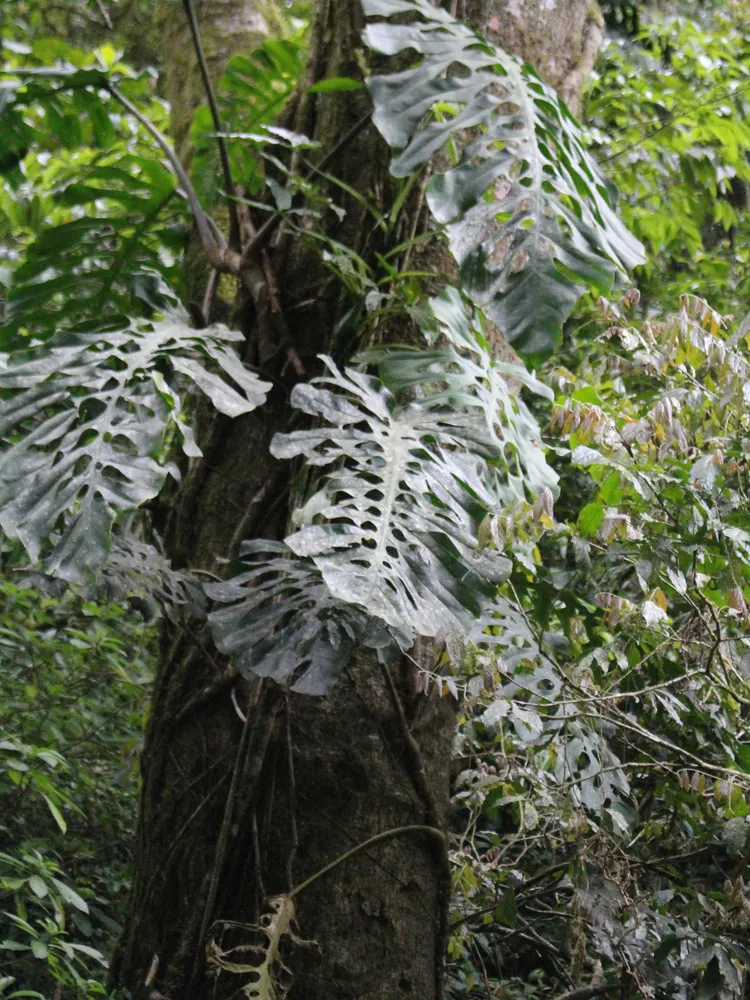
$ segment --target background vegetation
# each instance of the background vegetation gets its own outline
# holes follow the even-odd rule
[[[586,998],[598,995],[723,998],[747,996],[750,781],[750,523],[748,507],[750,327],[743,319],[748,299],[750,163],[748,9],[739,3],[666,15],[617,4],[584,108],[587,148],[621,192],[620,215],[649,251],[634,288],[608,301],[589,294],[565,323],[563,346],[535,372],[552,393],[528,397],[529,415],[542,429],[547,462],[560,480],[559,500],[545,487],[534,502],[518,498],[485,522],[485,544],[514,558],[496,604],[460,649],[451,640],[423,686],[460,703],[450,855],[454,878],[448,991],[451,997]],[[152,605],[127,557],[104,591],[69,587],[30,568],[20,547],[7,542],[0,586],[0,996],[90,997],[106,995],[104,966],[120,927],[138,790],[136,762],[155,659]],[[126,315],[148,322],[160,305],[183,292],[181,254],[189,217],[170,172],[132,119],[81,89],[34,89],[50,67],[84,82],[120,66],[127,98],[159,129],[167,122],[152,52],[124,47],[124,23],[147,16],[146,5],[91,2],[38,5],[30,1],[3,8],[0,103],[20,78],[29,96],[22,113],[10,106],[4,117],[0,194],[1,349],[7,353],[59,331]],[[314,212],[336,211],[333,200],[294,174],[277,154],[298,142],[272,127],[304,68],[304,12],[293,10],[274,41],[231,62],[220,89],[221,112],[244,141],[230,143],[233,169],[253,199],[270,190],[276,209],[303,235],[310,227],[288,194],[302,190]],[[417,278],[383,260],[377,274],[339,245],[321,249],[371,325],[395,311],[425,317],[424,294]],[[201,107],[193,125],[193,185],[207,207],[221,201],[210,114]],[[167,578],[175,615],[196,599],[188,584]]]

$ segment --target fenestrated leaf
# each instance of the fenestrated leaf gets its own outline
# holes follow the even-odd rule
[[[429,341],[440,335],[450,346],[420,350],[391,346],[366,352],[363,359],[377,364],[381,381],[398,398],[404,390],[416,395],[420,406],[426,409],[450,409],[481,414],[488,433],[499,453],[493,464],[494,491],[503,502],[525,498],[528,491],[537,496],[547,487],[557,494],[557,475],[547,463],[541,444],[541,431],[537,422],[518,394],[511,391],[510,379],[519,382],[535,394],[551,399],[553,392],[522,365],[494,360],[483,330],[481,315],[475,310],[469,310],[456,287],[447,287],[440,296],[429,300],[429,327],[425,330]]]
[[[231,656],[241,674],[269,677],[299,693],[321,695],[327,692],[358,645],[381,649],[396,644],[395,635],[404,648],[411,644],[412,636],[406,632],[391,632],[364,611],[333,597],[312,560],[297,558],[285,543],[253,539],[244,543],[241,552],[245,570],[226,582],[206,584],[205,591],[212,600],[223,606],[211,612],[209,621],[217,648]]]
[[[19,539],[35,562],[47,542],[52,546],[47,558],[48,570],[72,582],[90,581],[106,558],[112,522],[118,513],[136,508],[158,493],[170,468],[161,460],[166,431],[173,425],[180,431],[187,454],[200,455],[189,427],[180,414],[179,396],[163,375],[171,369],[190,377],[212,400],[217,409],[231,416],[250,411],[263,402],[268,385],[244,368],[230,344],[242,336],[218,325],[199,332],[188,327],[186,314],[176,311],[153,323],[131,322],[128,326],[104,332],[57,335],[47,345],[11,356],[0,376],[0,436],[5,443],[0,458],[0,525],[8,536]],[[221,375],[207,372],[207,362]]]
[[[163,614],[172,621],[178,621],[183,611],[199,619],[205,618],[205,596],[203,588],[196,578],[186,570],[175,570],[165,556],[154,546],[138,539],[131,533],[124,531],[113,534],[109,554],[92,595],[98,597],[104,595],[111,600],[127,599],[141,608],[149,620]]]
[[[600,733],[595,732],[577,718],[566,719],[564,753],[559,754],[554,772],[561,783],[572,778],[576,781],[571,788],[571,795],[574,801],[596,812],[600,811],[606,804],[618,801],[618,796],[627,797],[630,791],[628,780],[618,758]],[[563,707],[562,715],[566,714]]]
[[[363,37],[370,48],[390,56],[413,48],[425,58],[404,72],[372,77],[367,82],[376,108],[372,119],[390,146],[400,150],[390,165],[393,175],[405,177],[429,161],[452,140],[458,147],[457,165],[435,173],[427,185],[427,201],[436,221],[445,225],[452,251],[461,267],[462,287],[522,354],[548,354],[561,339],[563,325],[583,287],[589,285],[606,294],[617,271],[644,262],[642,247],[615,216],[604,180],[583,147],[579,127],[564,104],[530,67],[494,46],[427,0],[362,0],[367,16],[413,15],[409,24],[380,22],[367,26]]]
[[[477,527],[486,510],[499,506],[485,460],[498,453],[481,417],[459,412],[437,412],[413,404],[401,407],[376,379],[349,369],[342,374],[330,359],[324,358],[330,374],[294,387],[291,404],[325,421],[328,426],[275,435],[270,450],[279,459],[304,455],[311,466],[339,466],[325,477],[326,502],[317,505],[315,520],[286,539],[291,549],[299,556],[313,558],[334,598],[361,606],[390,626],[409,628],[428,637],[442,629],[461,633],[492,597],[509,564],[495,553],[478,551]]]

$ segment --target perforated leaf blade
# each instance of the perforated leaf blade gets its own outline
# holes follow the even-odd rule
[[[442,628],[459,631],[482,610],[510,565],[495,553],[479,552],[476,533],[480,517],[498,504],[484,457],[497,452],[479,417],[459,412],[434,412],[415,405],[400,407],[378,381],[348,368],[343,374],[329,358],[324,358],[330,374],[294,388],[291,404],[328,425],[275,436],[270,447],[275,457],[291,459],[303,455],[311,466],[338,466],[325,478],[325,499],[319,506],[314,520],[286,539],[296,555],[313,558],[333,596],[361,607],[390,626],[413,629],[419,635],[432,636]]]
[[[511,391],[511,380],[550,400],[553,392],[522,365],[495,361],[483,330],[481,315],[468,307],[457,288],[449,287],[439,296],[429,300],[424,329],[429,342],[439,336],[446,346],[417,350],[395,346],[366,352],[362,359],[377,364],[381,381],[398,398],[404,390],[416,395],[420,406],[430,410],[447,408],[476,414],[482,418],[482,434],[488,435],[497,451],[491,470],[494,492],[502,504],[525,498],[528,492],[537,496],[547,487],[556,495],[558,476],[547,463],[541,443],[542,433],[536,420],[517,392]]]
[[[413,641],[410,633],[391,633],[363,611],[333,597],[313,561],[297,558],[285,543],[262,540],[244,542],[241,551],[243,571],[228,581],[204,585],[208,597],[219,606],[208,617],[217,648],[230,656],[241,674],[268,677],[298,693],[323,696],[330,689],[357,646],[381,648],[399,643],[405,648]]]
[[[206,600],[203,588],[196,578],[187,570],[175,570],[165,556],[154,546],[136,537],[124,529],[113,534],[107,559],[96,585],[92,590],[92,596],[119,601],[127,599],[143,610],[149,619],[162,615],[176,623],[184,612],[198,619],[206,617]]]
[[[407,71],[369,78],[368,83],[375,107],[373,121],[391,147],[400,150],[391,163],[392,174],[406,177],[452,143],[458,149],[456,166],[436,171],[427,185],[427,202],[436,220],[445,226],[452,251],[460,266],[462,286],[520,353],[533,357],[549,353],[562,338],[562,325],[586,285],[606,294],[617,272],[645,261],[641,245],[619,221],[611,205],[607,185],[581,142],[580,129],[567,108],[531,68],[494,46],[427,0],[362,0],[367,16],[413,15],[409,23],[378,22],[367,26],[363,37],[372,50],[391,56],[413,48],[425,58]]]
[[[188,455],[200,455],[189,426],[182,417],[174,373],[185,375],[207,393],[218,410],[233,416],[262,404],[269,386],[244,368],[230,345],[242,336],[218,325],[199,332],[188,327],[186,313],[175,312],[153,323],[137,322],[102,332],[58,335],[42,347],[11,355],[0,375],[0,527],[10,537],[20,540],[34,562],[45,550],[47,570],[73,583],[91,582],[107,556],[111,526],[117,515],[136,508],[159,492],[170,469],[163,455],[168,428],[177,428]],[[172,385],[164,376],[172,370]]]

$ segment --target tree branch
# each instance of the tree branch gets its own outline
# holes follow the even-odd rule
[[[236,204],[232,197],[234,188],[227,148],[223,135],[223,130],[215,94],[211,80],[193,4],[193,0],[182,0],[188,21],[211,114],[216,133],[216,138],[225,186],[225,196],[227,201],[229,214],[229,246],[237,252],[240,248],[240,228]]]
[[[109,82],[105,86],[112,95],[148,132],[163,152],[183,188],[187,202],[193,215],[201,244],[211,266],[222,273],[239,274],[240,258],[238,253],[227,246],[223,236],[202,207],[185,169],[175,152],[161,133],[119,90],[113,83]]]

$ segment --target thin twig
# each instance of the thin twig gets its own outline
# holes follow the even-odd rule
[[[697,111],[715,104],[719,104],[726,99],[730,91],[724,91],[719,96],[708,99],[685,112],[670,119],[670,121],[647,133],[617,152],[598,160],[599,164],[605,164],[622,156],[665,131],[675,127],[677,123],[690,117]],[[750,83],[744,83],[730,92],[732,97],[750,88]]]
[[[97,7],[104,21],[106,26],[109,30],[113,30],[113,24],[110,16],[104,5],[101,0],[96,0]]]
[[[239,274],[239,254],[228,247],[222,235],[202,207],[185,169],[176,153],[158,129],[119,90],[113,83],[107,82],[105,86],[115,99],[147,130],[164,154],[183,188],[186,199],[194,218],[201,244],[211,266],[222,273]]]
[[[621,984],[603,983],[598,984],[585,987],[580,987],[558,996],[554,1000],[591,1000],[591,998],[613,992],[621,988]]]
[[[346,146],[354,139],[370,120],[371,114],[368,112],[359,119],[355,124],[320,161],[317,165],[308,164],[308,170],[303,176],[303,180],[310,180],[315,173],[325,169]],[[256,236],[243,248],[241,266],[250,259],[265,245],[284,216],[278,213],[269,217],[257,231]]]
[[[236,203],[232,197],[234,186],[226,144],[224,139],[221,120],[214,90],[210,76],[201,38],[200,31],[192,0],[182,0],[188,21],[213,122],[216,133],[216,138],[225,186],[225,196],[228,204],[229,218],[229,246],[234,250],[240,250],[240,229]]]
[[[532,885],[541,881],[548,876],[556,874],[568,868],[570,864],[569,859],[556,865],[550,867],[532,877],[527,880],[518,892],[528,889]],[[498,900],[490,906],[477,910],[471,912],[453,921],[450,925],[450,930],[453,931],[458,927],[475,919],[495,911],[499,904]]]
[[[300,798],[303,802],[351,841],[352,845],[357,845],[358,841],[354,834],[341,823],[326,812],[313,799],[301,794]],[[374,854],[367,853],[366,857],[388,877],[399,884],[407,892],[409,887],[409,882],[401,878],[398,874],[381,863]],[[416,901],[426,915],[430,915],[431,911],[420,896]]]
[[[235,559],[242,543],[251,533],[255,529],[256,510],[260,504],[275,492],[287,474],[282,468],[277,467],[268,477],[263,485],[250,500],[246,509],[238,521],[227,551],[227,560],[231,561]],[[263,507],[260,516],[266,512],[267,507]]]
[[[210,315],[218,287],[219,277],[219,272],[213,268],[209,277],[204,294],[202,305],[202,312],[206,325],[210,325],[211,320]]]
[[[232,687],[231,695],[231,699],[236,713],[241,722],[244,724],[247,722],[247,716],[240,708],[236,698],[236,689]]]

